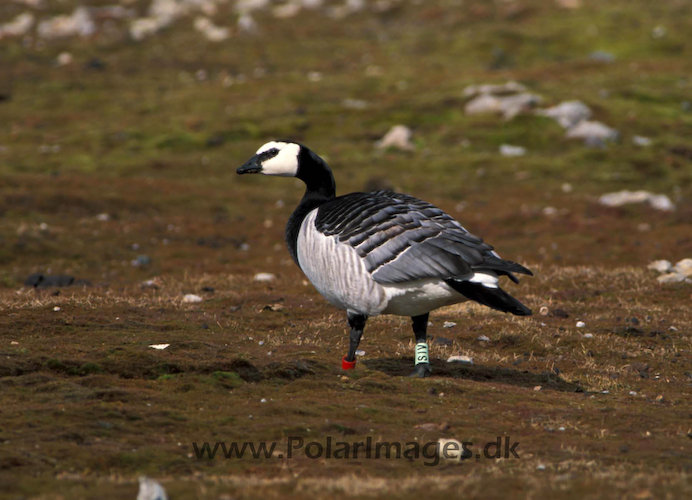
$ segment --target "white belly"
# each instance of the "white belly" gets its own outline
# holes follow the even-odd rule
[[[417,316],[443,306],[465,301],[467,299],[437,278],[433,278],[383,286],[372,279],[356,250],[346,243],[340,243],[336,237],[324,235],[315,230],[314,221],[317,213],[317,209],[307,215],[302,224],[297,243],[297,256],[302,270],[318,291],[332,304],[341,309],[370,316],[382,314],[391,314],[405,316]]]

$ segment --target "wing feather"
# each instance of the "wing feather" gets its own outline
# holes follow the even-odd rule
[[[521,265],[501,259],[491,246],[478,237],[468,232],[463,226],[442,210],[420,199],[389,191],[379,191],[371,193],[354,193],[333,199],[319,208],[315,221],[316,229],[326,235],[334,235],[354,248],[364,261],[367,269],[376,281],[382,283],[396,283],[432,277],[446,279],[470,276],[475,272],[484,270],[506,275],[517,282],[512,272],[532,275],[530,271]]]

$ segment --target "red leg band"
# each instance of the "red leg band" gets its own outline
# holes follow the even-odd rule
[[[350,370],[355,368],[356,362],[356,360],[352,361],[347,361],[346,357],[345,355],[342,359],[342,369],[346,370]]]

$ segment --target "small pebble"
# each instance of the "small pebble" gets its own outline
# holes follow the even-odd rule
[[[558,430],[560,431],[564,431],[566,430],[564,426],[560,426]]]
[[[576,326],[578,328],[582,328],[586,326],[586,324],[582,321],[577,321]]]
[[[183,298],[183,303],[198,303],[203,301],[202,297],[199,296],[194,294],[186,294]]]
[[[147,346],[150,348],[158,350],[163,350],[170,346],[170,344],[154,344]]]
[[[415,145],[411,142],[412,134],[412,130],[403,125],[396,125],[389,130],[381,140],[376,143],[376,147],[380,149],[394,148],[407,151],[415,149]]]
[[[140,255],[130,262],[133,267],[144,267],[149,266],[152,262],[152,258],[146,255]],[[134,248],[135,244],[134,246],[133,244],[133,250]]]
[[[526,148],[520,146],[516,146],[504,144],[499,147],[499,151],[502,156],[509,157],[513,157],[524,156],[527,152]]]
[[[457,363],[473,364],[473,360],[471,357],[463,355],[458,355],[454,356],[450,356],[447,360],[448,363],[459,362]]]
[[[651,138],[640,136],[636,136],[635,134],[632,139],[633,144],[642,147],[646,147],[651,146],[652,142]]]
[[[586,333],[585,335],[584,333],[584,338],[593,338],[593,334],[591,333]]]
[[[540,314],[544,316],[547,316],[549,313],[549,311],[548,307],[544,306],[542,306],[539,311],[539,315]]]
[[[55,306],[53,309],[53,311],[57,312],[61,310],[62,309],[58,306]]]
[[[485,335],[481,335],[476,339],[479,341],[486,342],[490,342],[490,338]]]
[[[443,325],[444,328],[451,328],[457,325],[455,324],[457,323],[453,322],[445,321]]]
[[[263,398],[259,401],[262,403],[266,403],[267,401],[267,399],[265,398]]]
[[[542,386],[536,386],[532,389],[535,391],[540,391],[542,390]]]
[[[542,464],[539,464],[536,468],[537,470],[541,470],[541,471],[546,469],[546,466]]]
[[[259,345],[261,346],[265,344],[265,341],[259,341],[258,344]]]
[[[253,278],[254,281],[259,282],[270,282],[274,281],[276,277],[275,276],[274,274],[270,273],[260,272],[262,273],[257,273]]]
[[[360,357],[365,356],[366,352],[363,350],[357,350],[355,353],[355,355]]]
[[[629,395],[633,396],[637,396],[637,392],[635,391],[631,391],[630,390]]]

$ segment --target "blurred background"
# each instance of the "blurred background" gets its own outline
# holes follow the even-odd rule
[[[466,498],[690,498],[690,276],[692,265],[692,0],[0,0],[0,389],[0,482],[17,498],[135,498],[139,474],[160,478],[172,498],[421,498],[447,498],[462,490]],[[409,380],[413,348],[409,319],[387,316],[369,320],[358,368],[345,375],[338,365],[348,341],[343,313],[328,305],[308,283],[285,251],[284,224],[305,190],[297,179],[236,175],[235,170],[269,139],[299,140],[327,160],[334,172],[338,193],[391,188],[439,205],[508,259],[526,264],[536,275],[506,289],[533,309],[536,316],[519,319],[468,303],[434,312],[428,332],[435,377]],[[433,441],[441,437],[481,443],[502,435],[521,440],[521,460],[482,461],[434,468],[406,460],[197,460],[191,442],[282,440],[293,435],[314,439]]]
[[[34,272],[63,272],[94,282],[129,282],[186,270],[251,273],[260,268],[280,273],[290,262],[283,246],[283,225],[303,188],[285,179],[236,178],[234,170],[268,139],[298,139],[324,157],[334,170],[339,193],[391,187],[438,204],[514,260],[563,264],[643,265],[658,257],[675,261],[691,254],[692,186],[692,5],[690,1],[487,0],[4,0],[0,6],[0,283],[13,288]]]

